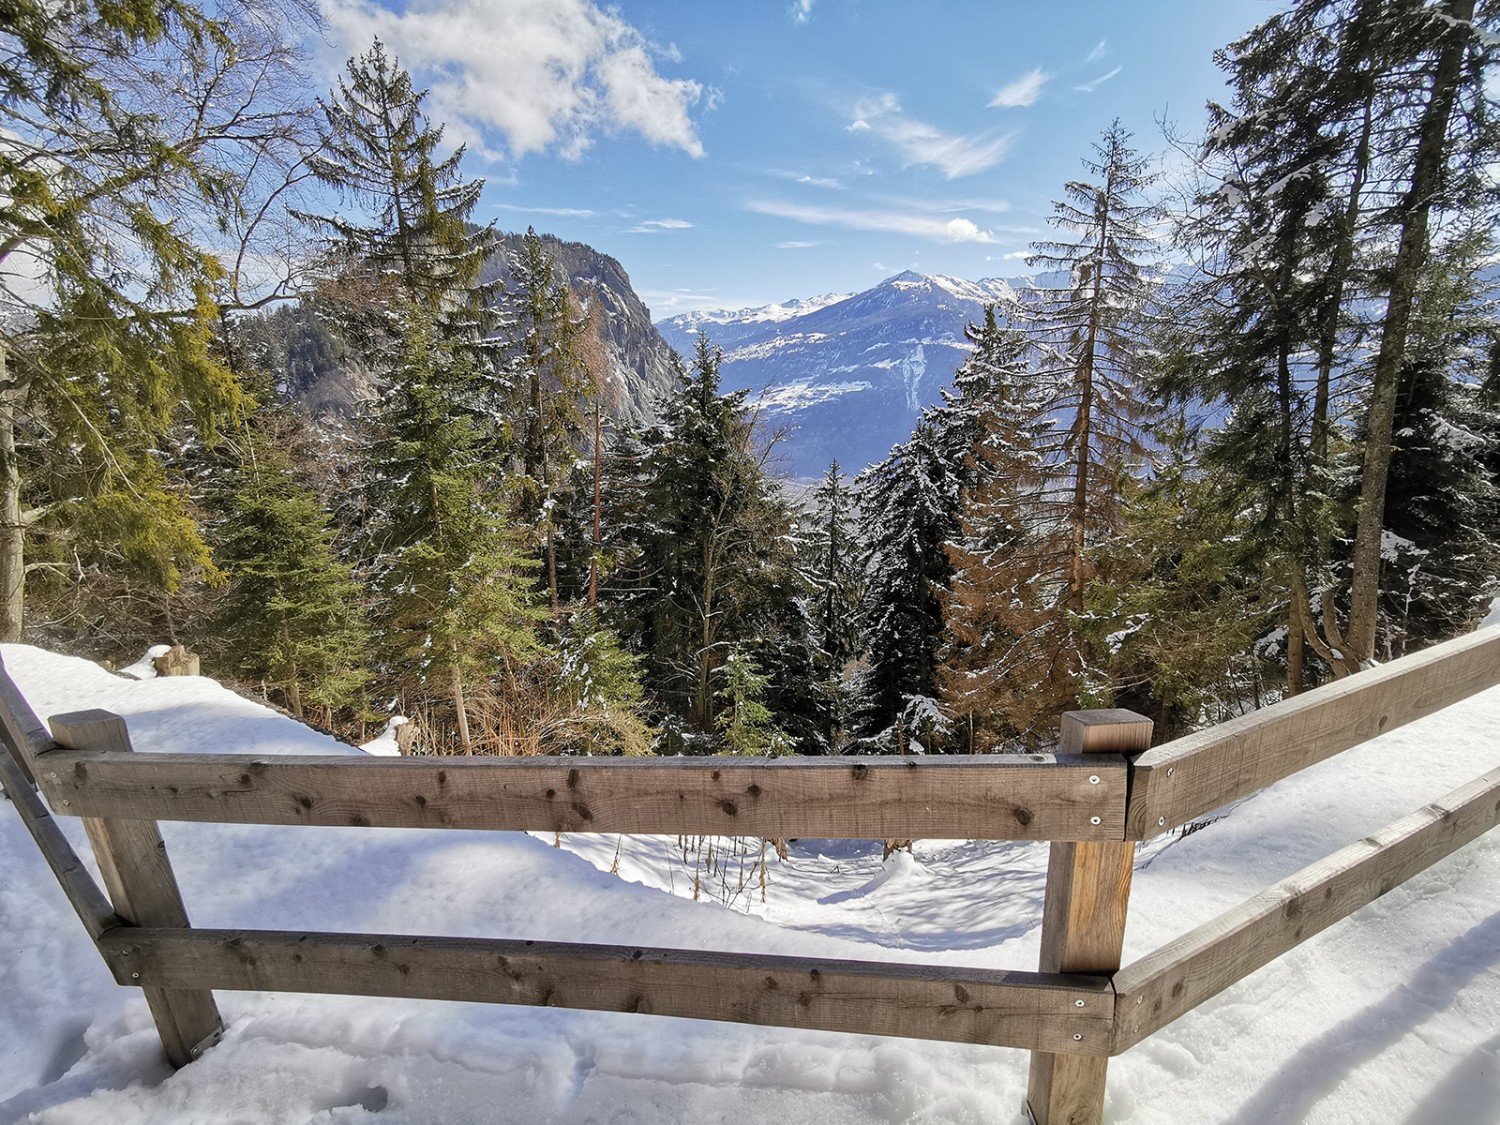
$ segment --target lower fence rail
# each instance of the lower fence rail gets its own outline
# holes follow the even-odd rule
[[[673,949],[496,939],[196,929],[186,930],[121,927],[101,937],[98,948],[121,984],[189,990],[263,990],[506,1003],[685,1017],[730,1022],[960,1042],[1105,1056],[1110,1048],[1115,994],[1107,978],[984,969]]]

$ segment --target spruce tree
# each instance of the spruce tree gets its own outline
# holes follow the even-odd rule
[[[318,102],[322,114],[321,145],[310,165],[320,181],[338,190],[352,212],[301,216],[325,232],[324,291],[327,307],[339,316],[349,338],[374,357],[386,352],[383,343],[408,307],[421,306],[445,338],[477,344],[494,328],[490,287],[480,284],[483,265],[496,246],[493,229],[472,227],[470,220],[484,181],[462,179],[463,145],[441,157],[443,127],[429,122],[423,107],[427,92],[414,89],[410,76],[377,38],[367,53],[349,60],[330,98]]]
[[[318,708],[326,725],[335,712],[361,706],[370,638],[362,616],[363,591],[335,551],[330,519],[316,491],[298,474],[291,452],[298,424],[277,407],[258,410],[217,456],[206,486],[212,519],[206,528],[217,564],[227,576],[227,587],[211,619],[195,626],[200,650],[221,655],[227,675],[275,692],[295,717],[303,718],[309,708]]]
[[[241,233],[250,259],[263,228],[245,218],[278,214],[268,178],[299,163],[297,117],[274,92],[294,76],[293,50],[283,38],[291,8],[206,8],[187,3],[20,3],[7,6],[0,72],[0,424],[0,641],[21,640],[27,572],[46,572],[54,583],[101,571],[122,574],[140,587],[170,590],[207,564],[207,550],[192,521],[187,490],[167,472],[161,454],[173,426],[189,418],[209,437],[239,406],[239,391],[213,346],[221,310],[239,300],[244,280],[223,248]]]
[[[841,745],[849,726],[850,690],[844,679],[845,668],[859,655],[863,643],[860,609],[866,580],[862,565],[863,551],[858,538],[856,496],[835,459],[814,492],[803,575],[808,590],[809,626],[818,680],[826,706],[827,722],[821,734],[830,751]]]
[[[953,534],[945,544],[952,577],[944,605],[944,630],[938,681],[944,709],[962,731],[971,752],[992,750],[1018,738],[1034,744],[1056,729],[1058,716],[1079,694],[1072,672],[1080,663],[1066,599],[1071,540],[1067,523],[1056,516],[1053,500],[1063,473],[1045,455],[1056,443],[1049,399],[1032,370],[1033,349],[1021,333],[1001,327],[991,307],[981,325],[967,329],[975,350],[954,379],[972,406],[969,423],[960,431],[967,448],[960,454],[966,485],[960,492]]]
[[[1116,120],[1095,145],[1096,158],[1083,161],[1094,182],[1070,181],[1050,220],[1060,233],[1056,239],[1035,243],[1027,264],[1064,274],[1062,286],[1042,291],[1031,320],[1032,337],[1043,354],[1038,377],[1053,384],[1052,408],[1061,420],[1059,439],[1047,452],[1066,473],[1063,487],[1050,499],[1053,512],[1042,519],[1065,518],[1069,531],[1066,606],[1076,614],[1084,610],[1089,550],[1118,529],[1116,494],[1119,476],[1144,460],[1142,383],[1151,354],[1143,335],[1152,286],[1148,256],[1154,243],[1155,207],[1141,198],[1155,178],[1146,172],[1146,160],[1129,147],[1130,133]]]
[[[813,673],[802,584],[797,573],[792,513],[768,477],[743,392],[720,393],[720,353],[702,338],[690,369],[679,369],[677,390],[661,405],[660,420],[636,437],[619,441],[609,464],[611,508],[605,545],[619,560],[601,584],[600,603],[643,662],[646,685],[663,719],[665,749],[707,751],[722,743],[719,716],[765,676],[764,687],[755,687],[777,726],[800,744],[818,729],[819,718],[808,718],[808,736],[790,726],[810,699]],[[748,660],[752,676],[724,678],[720,670],[733,652]]]
[[[1352,673],[1373,657],[1380,624],[1382,555],[1397,400],[1425,268],[1448,240],[1493,222],[1494,193],[1482,180],[1497,147],[1483,86],[1497,15],[1466,0],[1429,4],[1391,0],[1309,0],[1272,17],[1219,56],[1235,94],[1232,107],[1212,107],[1212,126],[1204,146],[1205,166],[1221,183],[1201,196],[1193,233],[1206,265],[1199,299],[1184,307],[1200,327],[1185,349],[1179,392],[1223,403],[1233,414],[1207,454],[1241,470],[1244,494],[1259,496],[1268,573],[1288,588],[1288,691],[1300,689],[1304,642],[1336,676]]]
[[[523,519],[537,527],[544,549],[547,588],[553,616],[560,612],[557,539],[559,516],[566,511],[575,479],[570,470],[579,458],[584,436],[584,403],[596,391],[584,362],[585,319],[568,287],[554,276],[553,261],[533,228],[529,228],[511,264],[511,289],[507,295],[510,407],[520,478],[520,509]],[[582,541],[581,524],[576,521],[572,538]]]
[[[531,593],[536,567],[509,515],[509,497],[496,489],[488,435],[478,414],[463,408],[479,394],[477,360],[467,348],[437,335],[437,316],[420,307],[403,308],[402,354],[377,408],[366,488],[369,514],[361,549],[374,601],[372,612],[376,647],[397,683],[405,687],[408,706],[436,698],[448,701],[461,748],[473,749],[468,700],[476,686],[505,681],[541,650],[535,627],[542,614]]]

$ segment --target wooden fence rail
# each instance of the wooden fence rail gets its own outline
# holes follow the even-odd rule
[[[0,781],[117,982],[145,990],[170,1060],[183,1066],[214,1041],[220,1025],[213,989],[253,989],[537,1004],[1012,1046],[1034,1052],[1027,1104],[1039,1125],[1101,1120],[1107,1060],[1500,823],[1500,769],[1308,868],[1124,968],[1119,966],[1135,842],[1166,831],[1364,741],[1500,682],[1499,627],[1471,635],[1152,750],[1149,721],[1124,710],[1068,713],[1056,755],[862,759],[425,759],[132,753],[124,721],[103,711],[53,716],[50,735],[0,666]],[[162,819],[238,823],[864,838],[1051,840],[1040,973],[747,954],[469,938],[191,929],[155,822]],[[82,816],[110,895],[104,897],[51,816]]]

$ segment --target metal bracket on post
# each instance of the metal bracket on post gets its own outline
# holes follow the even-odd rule
[[[84,818],[84,825],[116,912],[132,926],[189,928],[189,920],[156,822],[151,820]],[[180,1068],[201,1055],[222,1034],[222,1022],[211,990],[142,987],[170,1063]],[[102,709],[53,716],[50,720],[54,740],[64,748],[109,753],[133,753],[124,719]]]
[[[1059,841],[1051,843],[1045,897],[1040,972],[1113,973],[1120,965],[1135,847],[1133,842],[1088,843]],[[1107,1055],[1091,1056],[1032,1052],[1026,1111],[1034,1125],[1095,1125],[1102,1120]],[[1149,749],[1153,727],[1152,720],[1126,709],[1065,712],[1062,718],[1059,752],[1133,754]]]

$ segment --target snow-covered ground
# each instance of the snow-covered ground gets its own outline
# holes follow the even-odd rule
[[[228,1034],[205,1058],[174,1074],[166,1066],[140,992],[113,985],[7,801],[0,807],[0,1123],[433,1122],[1020,1122],[1027,1058],[1021,1051],[636,1016],[434,1002],[218,992]],[[743,890],[733,846],[692,902],[694,856],[673,839],[539,838],[522,834],[167,824],[162,827],[193,920],[200,925],[540,938],[1028,968],[1036,967],[1045,846],[1005,843],[922,843],[882,864],[878,845],[801,840],[784,861],[769,856],[764,902],[751,855]],[[1500,1123],[1500,832],[1492,832],[1110,1063],[1108,1122]],[[1128,961],[1309,863],[1500,764],[1500,689],[1383,737],[1272,787],[1201,832],[1141,851],[1126,940]],[[24,647],[4,646],[6,664],[41,716],[99,706],[127,715],[137,749],[330,753],[337,745],[201,678],[124,681],[86,663]],[[61,821],[81,853],[88,851],[78,822]]]

